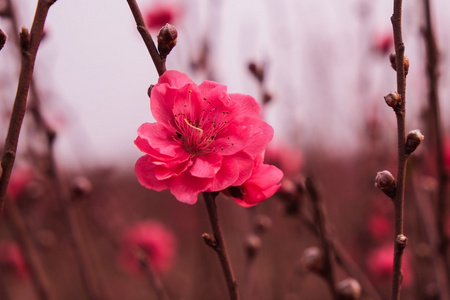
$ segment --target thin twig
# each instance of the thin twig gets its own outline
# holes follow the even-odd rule
[[[402,258],[407,239],[403,234],[404,218],[404,203],[405,181],[407,156],[405,152],[406,134],[405,136],[406,80],[404,57],[405,48],[402,37],[402,28],[401,24],[402,18],[402,0],[394,0],[394,5],[393,14],[391,18],[393,29],[395,48],[395,64],[397,75],[397,92],[400,96],[401,101],[400,105],[396,106],[394,110],[396,115],[397,123],[398,154],[397,177],[397,183],[396,194],[394,199],[395,219],[395,233],[392,289],[391,300],[397,300],[400,298],[400,289],[402,278],[402,274],[401,270],[402,264]]]
[[[333,299],[338,299],[338,296],[335,283],[335,271],[333,258],[331,246],[330,247],[331,242],[328,231],[326,222],[324,209],[322,204],[322,200],[316,187],[313,182],[311,178],[306,178],[305,185],[307,191],[313,205],[314,218],[314,222],[318,229],[318,235],[320,239],[322,244],[322,248],[324,255],[324,264],[323,275],[327,282],[329,286],[330,292],[332,293]]]
[[[145,44],[152,59],[156,69],[160,77],[166,70],[165,60],[161,57],[157,49],[150,33],[145,23],[144,19],[137,3],[135,0],[127,0],[129,6],[134,17],[137,27],[137,29],[141,36]]]
[[[159,277],[153,267],[149,264],[147,262],[145,258],[145,254],[143,253],[138,253],[138,259],[141,266],[144,269],[148,276],[150,283],[154,290],[158,300],[168,300],[169,298]]]
[[[430,192],[429,198],[422,195],[418,193],[417,189],[415,189],[417,209],[422,220],[425,228],[427,238],[432,250],[431,259],[433,263],[436,276],[436,280],[439,290],[439,299],[444,300],[450,300],[450,293],[449,289],[448,280],[444,258],[440,255],[439,250],[439,239],[438,230],[433,226],[435,218],[430,200],[434,199]],[[414,184],[415,187],[419,184]]]
[[[223,270],[226,279],[229,292],[231,300],[239,300],[240,298],[238,290],[238,284],[235,277],[228,254],[223,236],[221,227],[219,222],[218,215],[217,206],[215,201],[215,197],[212,193],[208,192],[204,192],[203,195],[207,209],[211,225],[213,231],[214,239],[212,239],[206,235],[204,235],[204,239],[207,244],[214,249],[217,254]]]
[[[3,155],[1,160],[2,174],[0,182],[0,208],[2,212],[7,188],[16,156],[17,147],[21,126],[25,115],[28,93],[30,86],[36,57],[40,42],[42,38],[45,22],[48,12],[51,6],[57,0],[39,0],[37,6],[34,19],[30,33],[23,28],[20,35],[20,40],[22,59],[20,75],[9,127],[5,143]]]
[[[32,281],[38,295],[38,299],[43,300],[54,300],[56,299],[53,291],[52,291],[50,282],[45,272],[35,248],[31,237],[28,231],[24,220],[14,200],[8,200],[8,197],[7,200],[5,216],[23,251],[24,257],[29,268]]]
[[[427,61],[428,95],[432,136],[435,138],[430,141],[435,144],[436,157],[435,158],[438,182],[437,189],[436,224],[438,232],[438,253],[442,258],[446,272],[447,283],[450,277],[450,270],[449,259],[447,250],[449,242],[448,236],[445,231],[446,207],[446,186],[448,178],[445,168],[444,160],[443,137],[443,132],[440,112],[440,108],[438,92],[439,74],[438,66],[439,60],[439,52],[431,20],[431,9],[429,0],[424,0],[425,26],[423,29],[423,36],[425,40]]]

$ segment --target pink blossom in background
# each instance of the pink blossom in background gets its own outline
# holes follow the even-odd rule
[[[265,152],[265,156],[264,161],[267,163],[272,164],[276,166],[282,170],[285,177],[286,178],[294,179],[300,172],[303,166],[303,155],[299,148],[297,148],[283,141],[274,140],[268,144],[267,148]]]
[[[242,206],[247,207],[253,206],[265,200],[270,197],[280,188],[281,184],[280,182],[283,177],[283,172],[279,169],[273,165],[263,164],[263,154],[255,160],[255,166],[253,169],[252,174],[248,180],[244,182],[241,186],[243,196],[242,199],[238,198],[234,198],[236,202]]]
[[[373,238],[379,241],[386,240],[386,239],[391,237],[393,233],[393,223],[391,219],[383,215],[378,213],[373,213],[369,218],[367,223],[368,229],[368,231],[372,238]]]
[[[180,18],[182,9],[179,3],[175,2],[158,2],[148,9],[145,14],[145,22],[149,29],[154,30],[159,30],[167,23],[172,24],[176,23],[176,20]]]
[[[373,37],[373,40],[372,49],[377,53],[384,56],[393,50],[394,44],[393,34],[392,30],[386,30],[384,31],[376,32]]]
[[[6,269],[10,270],[17,276],[21,279],[25,279],[29,278],[29,271],[24,258],[21,250],[19,246],[16,242],[12,241],[2,241],[0,244],[0,269],[4,270]]]
[[[450,137],[448,137],[445,139],[444,146],[444,164],[447,171],[450,171]]]
[[[7,196],[12,199],[17,200],[21,194],[33,178],[33,172],[31,168],[26,166],[15,166],[11,174],[11,175],[7,190]]]
[[[393,266],[394,250],[393,245],[387,244],[376,249],[369,253],[366,259],[368,269],[370,274],[374,279],[376,281],[380,283],[390,282],[392,278],[392,270]],[[405,287],[411,285],[412,281],[411,271],[408,259],[407,251],[403,256],[402,270],[403,274],[403,280],[402,285]]]
[[[273,137],[273,128],[261,119],[259,104],[250,96],[239,94],[228,94],[226,86],[208,80],[198,86],[186,75],[177,71],[166,71],[152,89],[150,103],[152,113],[157,122],[140,125],[135,145],[146,154],[136,161],[135,171],[139,182],[145,187],[159,191],[167,189],[181,202],[192,204],[196,202],[199,193],[221,191],[231,186],[240,186],[251,176],[255,159],[262,154],[266,146]]]
[[[174,234],[167,228],[161,224],[154,221],[147,220],[136,224],[122,233],[120,242],[119,263],[123,268],[125,270],[133,274],[139,274],[143,273],[142,267],[137,256],[142,254],[148,265],[152,266],[156,271],[161,272],[167,271],[173,261],[176,249],[176,242]]]

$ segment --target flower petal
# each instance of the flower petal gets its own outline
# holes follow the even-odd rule
[[[176,197],[178,201],[189,204],[195,204],[199,193],[206,191],[211,183],[211,179],[207,179],[195,177],[186,171],[177,176],[170,179],[170,185],[169,183],[170,192]]]
[[[153,189],[157,191],[161,191],[168,188],[169,184],[168,180],[158,180],[155,176],[154,169],[155,165],[149,162],[149,158],[146,154],[138,159],[135,165],[135,171],[137,178],[141,185],[149,189]]]
[[[219,170],[222,164],[222,156],[215,154],[209,154],[211,155],[201,156],[197,157],[194,164],[190,170],[191,175],[202,178],[211,178],[215,176]]]

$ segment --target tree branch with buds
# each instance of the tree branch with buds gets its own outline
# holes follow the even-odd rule
[[[207,209],[209,217],[213,232],[213,237],[208,234],[203,234],[203,238],[206,244],[215,250],[217,254],[219,259],[226,279],[229,292],[231,300],[239,300],[240,298],[238,290],[238,284],[235,277],[226,247],[218,217],[217,206],[215,200],[215,195],[209,192],[204,192],[203,195]]]
[[[28,92],[30,88],[37,52],[42,38],[44,27],[47,15],[50,8],[57,0],[39,0],[37,6],[35,15],[30,33],[26,28],[22,27],[19,37],[22,57],[22,62],[18,85],[8,131],[5,143],[3,154],[1,161],[2,175],[0,182],[0,208],[2,212],[7,188],[15,160],[19,136],[22,124],[25,114],[28,96]]]

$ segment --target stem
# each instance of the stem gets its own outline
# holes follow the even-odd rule
[[[406,238],[403,234],[404,216],[404,201],[405,181],[407,156],[405,153],[405,144],[406,140],[405,131],[406,85],[406,77],[404,63],[404,53],[405,49],[402,38],[402,29],[401,25],[402,17],[402,0],[394,0],[394,10],[391,19],[393,27],[393,31],[395,46],[396,61],[397,83],[397,92],[401,98],[401,104],[395,108],[395,112],[397,120],[398,150],[397,181],[397,185],[396,194],[394,198],[395,220],[395,233],[394,256],[391,300],[398,300],[400,297],[400,289],[402,278],[402,274],[401,270],[403,251],[406,245]]]
[[[45,22],[48,12],[51,6],[57,0],[39,0],[37,6],[35,15],[30,33],[23,28],[20,35],[21,39],[20,41],[22,58],[21,68],[17,90],[7,135],[5,143],[4,150],[1,161],[2,172],[2,176],[0,180],[0,205],[1,213],[3,212],[4,202],[7,188],[10,178],[16,155],[18,141],[21,127],[24,117],[26,108],[28,92],[30,87],[37,53],[42,36]]]
[[[446,185],[448,178],[445,168],[444,161],[443,134],[438,93],[439,72],[438,68],[439,58],[439,53],[431,20],[431,9],[429,0],[424,0],[425,21],[425,26],[423,30],[423,36],[425,40],[427,63],[428,90],[429,94],[428,97],[430,113],[431,128],[432,136],[434,135],[434,140],[432,139],[435,145],[436,157],[436,161],[435,159],[438,181],[437,192],[436,223],[438,234],[437,241],[436,239],[438,253],[442,258],[446,272],[447,283],[450,276],[449,263],[449,259],[447,251],[449,240],[445,231],[446,205]]]
[[[314,220],[315,224],[318,228],[318,234],[320,239],[322,243],[322,247],[324,254],[324,268],[323,275],[326,280],[328,284],[333,297],[333,299],[338,299],[338,296],[335,284],[335,276],[334,263],[333,263],[330,238],[327,230],[327,226],[325,216],[324,209],[321,198],[316,187],[311,179],[312,178],[306,178],[305,185],[308,193],[311,199],[313,206],[314,216]]]
[[[166,67],[165,62],[166,60],[161,57],[157,49],[150,33],[146,25],[143,17],[136,0],[127,0],[128,4],[130,8],[136,23],[138,32],[139,32],[145,44],[152,59],[159,76],[160,76],[166,71]]]
[[[337,262],[345,269],[350,276],[358,280],[361,285],[364,294],[373,300],[382,300],[381,296],[378,293],[370,281],[365,274],[359,267],[352,259],[341,243],[336,239],[335,240],[330,236],[328,240],[333,251]],[[313,221],[304,213],[300,212],[299,216],[301,221],[309,230],[317,235],[319,234],[319,230]]]
[[[235,278],[229,258],[218,217],[217,206],[215,201],[215,197],[212,193],[208,192],[204,192],[203,195],[207,209],[214,236],[214,241],[209,237],[208,242],[204,235],[205,242],[215,250],[217,254],[225,276],[231,300],[239,300],[240,298],[238,290],[238,284]]]
[[[140,255],[138,255],[138,259],[140,264],[147,274],[151,285],[153,288],[156,294],[158,300],[167,300],[169,299],[160,278],[159,277],[154,269],[151,265],[147,263],[146,259],[144,254]]]
[[[433,227],[435,218],[431,204],[433,199],[432,193],[430,193],[429,198],[418,194],[416,191],[416,197],[417,209],[419,214],[422,219],[428,241],[431,246],[433,253],[431,256],[432,261],[434,266],[434,270],[436,275],[436,279],[439,290],[439,299],[446,300],[450,300],[450,293],[448,284],[448,280],[446,268],[446,265],[444,261],[444,257],[439,253],[439,237],[438,232],[434,226]],[[414,186],[418,186],[418,184],[414,184]]]
[[[7,200],[6,211],[5,216],[11,227],[23,251],[24,257],[29,268],[32,282],[40,300],[54,300],[56,299],[52,290],[50,282],[46,274],[39,258],[31,237],[28,231],[24,220],[16,204],[13,200]]]

